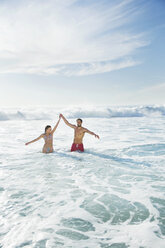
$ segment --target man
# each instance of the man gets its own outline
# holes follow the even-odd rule
[[[66,124],[67,125],[72,128],[74,129],[74,139],[71,149],[71,153],[72,151],[76,151],[78,150],[82,152],[84,152],[83,142],[83,138],[86,132],[87,133],[88,133],[95,136],[95,137],[99,139],[99,136],[94,133],[83,127],[82,126],[82,119],[77,119],[77,126],[72,124],[67,121],[65,117],[61,114],[60,113],[60,117],[62,117],[62,118]]]

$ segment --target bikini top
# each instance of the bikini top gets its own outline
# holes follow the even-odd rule
[[[51,134],[47,135],[49,136],[45,135],[44,136],[44,140],[47,141],[52,140],[52,138],[53,138]]]

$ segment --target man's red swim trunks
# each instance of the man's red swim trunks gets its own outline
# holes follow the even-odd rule
[[[83,144],[77,144],[73,143],[71,149],[71,153],[73,151],[77,151],[78,150],[82,152],[84,152],[84,149]]]

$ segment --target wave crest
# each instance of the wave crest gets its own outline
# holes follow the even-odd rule
[[[49,120],[53,119],[61,112],[68,118],[115,118],[142,117],[152,117],[165,116],[165,107],[164,105],[160,106],[154,105],[147,105],[143,106],[131,106],[109,107],[97,107],[99,106],[93,107],[87,107],[83,108],[79,107],[60,108],[47,107],[32,109],[7,109],[0,111],[0,121],[15,120]]]

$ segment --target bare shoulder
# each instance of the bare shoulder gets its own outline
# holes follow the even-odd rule
[[[85,132],[87,131],[87,128],[83,127],[82,126],[82,131]]]

